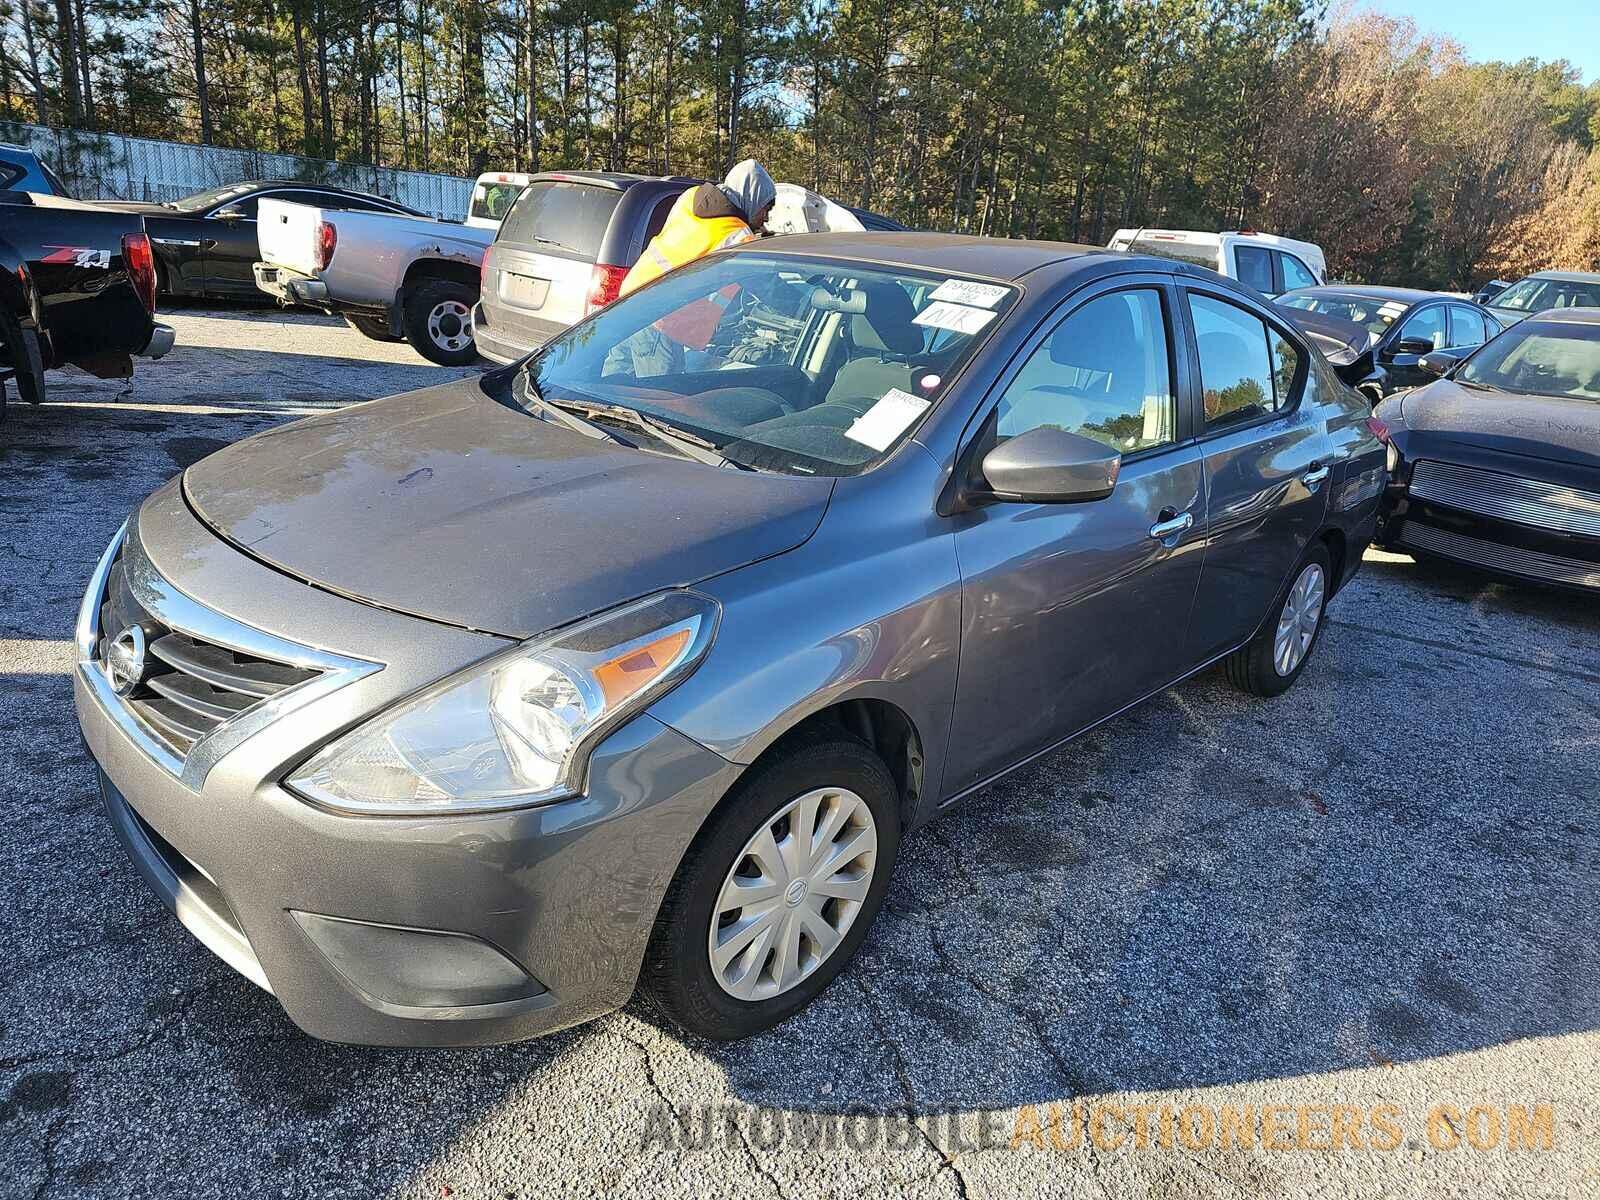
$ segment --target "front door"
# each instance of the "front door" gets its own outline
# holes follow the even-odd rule
[[[1187,669],[1186,637],[1200,572],[1205,530],[1202,459],[1189,439],[1178,389],[1183,356],[1172,336],[1175,294],[1161,276],[1150,276],[1077,300],[1071,313],[1047,326],[1006,382],[980,429],[974,453],[1043,424],[1106,442],[1124,455],[1118,484],[1106,499],[1072,504],[992,503],[957,517],[956,543],[963,587],[963,636],[946,787],[951,793],[965,790],[1168,684]]]
[[[1185,288],[1185,307],[1192,326],[1201,405],[1195,419],[1200,433],[1208,504],[1205,564],[1190,635],[1190,653],[1196,661],[1206,661],[1245,642],[1257,628],[1322,522],[1326,508],[1333,449],[1309,393],[1317,384],[1305,353],[1284,330],[1263,319],[1264,307],[1247,306],[1239,297]]]
[[[1446,306],[1442,304],[1429,304],[1413,312],[1387,341],[1386,347],[1378,354],[1388,376],[1388,387],[1390,391],[1421,386],[1435,378],[1421,368],[1420,361],[1425,354],[1448,346]]]

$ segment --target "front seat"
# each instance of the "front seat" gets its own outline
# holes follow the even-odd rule
[[[1095,422],[1141,410],[1145,393],[1142,362],[1132,356],[1138,353],[1135,329],[1127,300],[1118,294],[1094,300],[1067,319],[1051,336],[1047,345],[1051,363],[1078,374],[1069,382],[1038,384],[1009,399],[996,431],[1006,438],[1042,425],[1053,425],[1076,433]]]
[[[873,280],[856,285],[866,296],[866,312],[850,317],[850,335],[857,355],[839,370],[825,397],[824,404],[842,404],[863,413],[893,388],[912,392],[914,369],[910,359],[923,349],[923,330],[914,323],[916,310],[909,296],[897,283]]]

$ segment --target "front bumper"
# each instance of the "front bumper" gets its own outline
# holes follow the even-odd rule
[[[256,261],[252,268],[258,289],[272,296],[281,304],[302,304],[314,307],[324,307],[330,302],[327,284],[322,280],[295,272],[287,268]]]
[[[578,1023],[619,1007],[631,995],[660,898],[700,823],[739,769],[646,715],[619,729],[594,753],[586,795],[545,807],[461,817],[380,818],[340,816],[305,803],[279,782],[314,747],[435,677],[503,648],[505,641],[376,610],[305,587],[238,554],[190,516],[172,484],[148,502],[128,534],[128,552],[230,616],[282,638],[285,614],[317,645],[332,631],[352,659],[378,665],[230,743],[220,727],[218,753],[199,741],[182,762],[162,761],[108,687],[99,661],[81,650],[74,695],[86,743],[102,774],[102,790],[114,827],[145,878],[191,932],[244,975],[273,992],[295,1024],[314,1036],[342,1042],[399,1045],[467,1045],[518,1040]]]
[[[1566,514],[1557,509],[1550,521],[1540,522],[1539,507],[1500,495],[1476,493],[1469,488],[1417,485],[1417,464],[1408,462],[1385,495],[1379,530],[1379,545],[1450,560],[1505,578],[1588,592],[1600,590],[1600,537],[1556,526]],[[1462,470],[1447,464],[1448,471]]]

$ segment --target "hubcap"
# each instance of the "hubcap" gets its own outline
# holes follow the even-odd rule
[[[822,788],[805,793],[781,809],[749,839],[723,883],[711,918],[708,947],[712,972],[722,990],[743,1001],[764,1000],[787,992],[808,977],[832,955],[859,914],[874,878],[877,846],[875,825],[870,808],[857,794],[844,788]]]
[[[470,311],[462,302],[449,299],[437,305],[429,312],[427,326],[430,339],[442,349],[450,351],[460,350],[471,343]]]
[[[1304,659],[1314,638],[1322,615],[1325,587],[1323,567],[1313,562],[1303,569],[1291,589],[1281,614],[1274,641],[1274,666],[1279,676],[1288,676],[1296,670]]]

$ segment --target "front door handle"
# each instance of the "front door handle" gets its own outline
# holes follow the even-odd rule
[[[1309,488],[1316,488],[1330,475],[1330,468],[1314,461],[1309,470],[1302,477],[1303,483]]]
[[[1169,518],[1165,518],[1152,525],[1149,532],[1151,538],[1162,541],[1185,532],[1193,526],[1194,520],[1192,513],[1187,511]]]
[[[201,240],[199,244],[201,249],[206,250],[215,250],[219,242],[216,239],[206,238]]]

